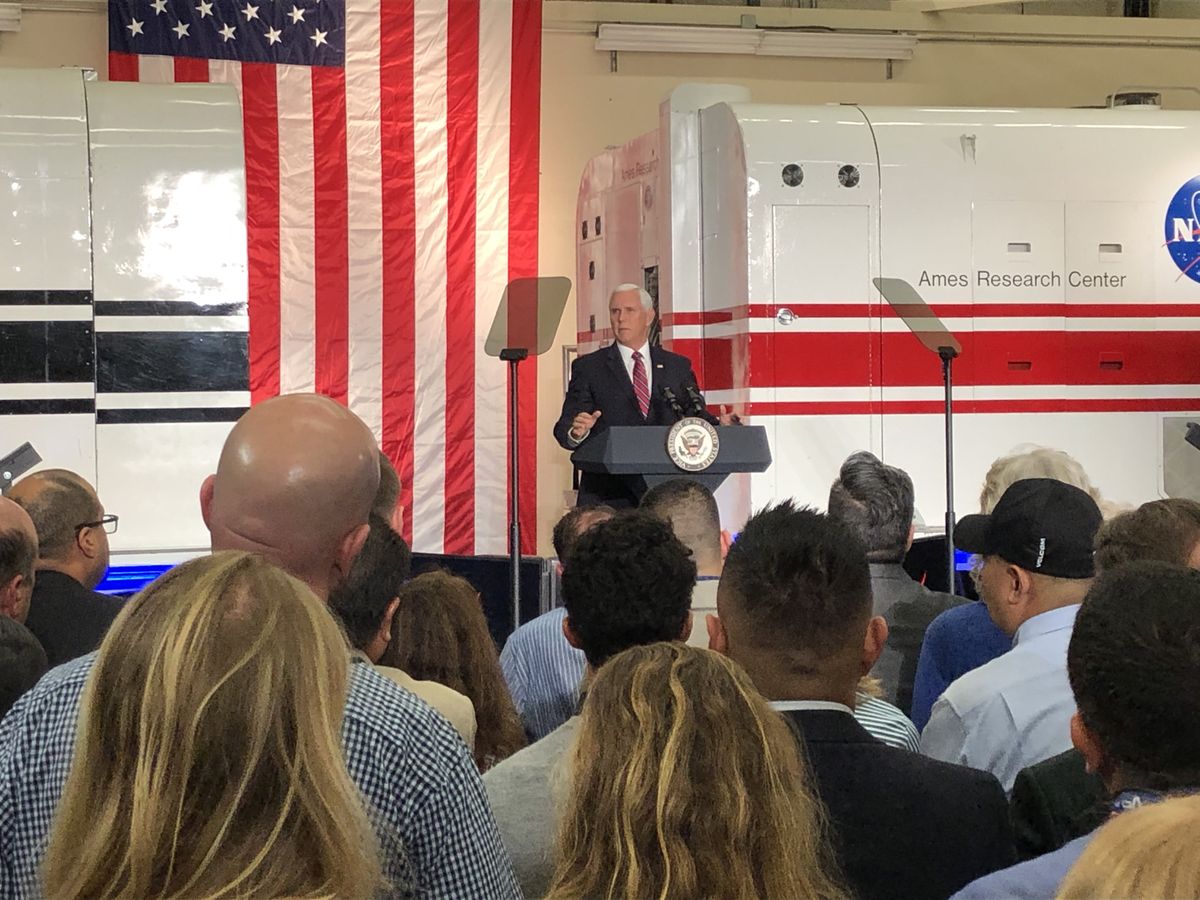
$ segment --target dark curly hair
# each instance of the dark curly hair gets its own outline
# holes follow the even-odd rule
[[[757,647],[779,647],[807,653],[820,659],[844,651],[850,640],[860,641],[873,605],[866,549],[854,530],[840,520],[786,500],[763,509],[750,518],[727,554],[720,585],[722,617],[728,608],[745,627]]]
[[[629,512],[592,526],[579,540],[563,573],[564,606],[571,626],[590,665],[598,667],[615,654],[638,645],[679,639],[689,612],[697,570],[688,550],[676,537],[668,524],[645,512]]]
[[[1142,560],[1104,572],[1093,585],[1078,613],[1068,650],[1068,674],[1080,716],[1117,768],[1140,788],[1164,790],[1175,787],[1200,785],[1200,676],[1200,572],[1172,563]]]

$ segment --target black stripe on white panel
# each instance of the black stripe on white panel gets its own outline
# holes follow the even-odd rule
[[[215,423],[234,423],[248,410],[246,406],[229,407],[157,408],[105,408],[97,410],[96,415],[97,424],[104,425]]]
[[[249,390],[248,365],[248,334],[244,331],[106,331],[96,334],[97,371],[96,376],[97,391],[101,393],[234,391]]]
[[[248,313],[246,304],[237,302],[208,304],[188,301],[164,300],[104,300],[95,302],[94,307],[96,316],[175,316],[179,315],[196,316],[244,316]]]
[[[0,416],[17,415],[52,415],[91,414],[95,411],[95,399],[54,399],[36,398],[34,399],[0,399]],[[0,393],[4,388],[0,387]]]
[[[69,383],[92,382],[96,374],[93,323],[89,321],[0,321],[0,383]]]
[[[91,290],[37,290],[15,289],[0,289],[0,306],[10,305],[15,306],[32,306],[47,305],[51,306],[74,305],[91,305],[93,301],[93,295]]]

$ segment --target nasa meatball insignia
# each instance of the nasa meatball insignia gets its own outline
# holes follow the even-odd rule
[[[719,438],[717,430],[706,421],[697,417],[687,417],[676,423],[669,431],[667,437],[667,452],[673,463],[682,470],[690,472],[697,472],[705,470],[716,460],[719,449]]]

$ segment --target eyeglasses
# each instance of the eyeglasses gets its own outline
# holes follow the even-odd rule
[[[77,535],[81,530],[87,528],[102,527],[106,534],[113,534],[117,532],[119,516],[113,514],[109,514],[104,516],[99,520],[78,525],[74,528]]]

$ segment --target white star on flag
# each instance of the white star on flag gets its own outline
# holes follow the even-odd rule
[[[281,31],[273,28],[269,28],[266,33],[269,45],[273,45],[280,42]]]
[[[211,16],[213,4],[212,2],[205,2],[205,0],[200,0],[199,5],[195,9],[199,12],[202,19],[207,16]]]
[[[327,31],[324,32],[319,30],[315,30],[314,34],[310,36],[310,39],[314,41],[314,45],[318,47],[324,44],[327,44],[326,37],[328,33]]]
[[[171,29],[169,29],[176,33],[178,38],[181,39],[187,36],[190,26],[181,22]]]
[[[131,31],[131,36],[141,35],[144,34],[143,29],[143,22],[135,19],[134,18],[126,28]]]
[[[164,13],[167,5],[167,0],[153,0],[152,7],[157,15]]]
[[[292,20],[292,24],[296,24],[299,22],[304,21],[304,11],[295,6],[294,6],[289,14]]]
[[[230,24],[226,24],[219,32],[226,43],[230,40],[235,39],[235,34],[236,28]]]
[[[258,18],[258,6],[253,6],[248,3],[242,11],[247,20],[255,19]]]

